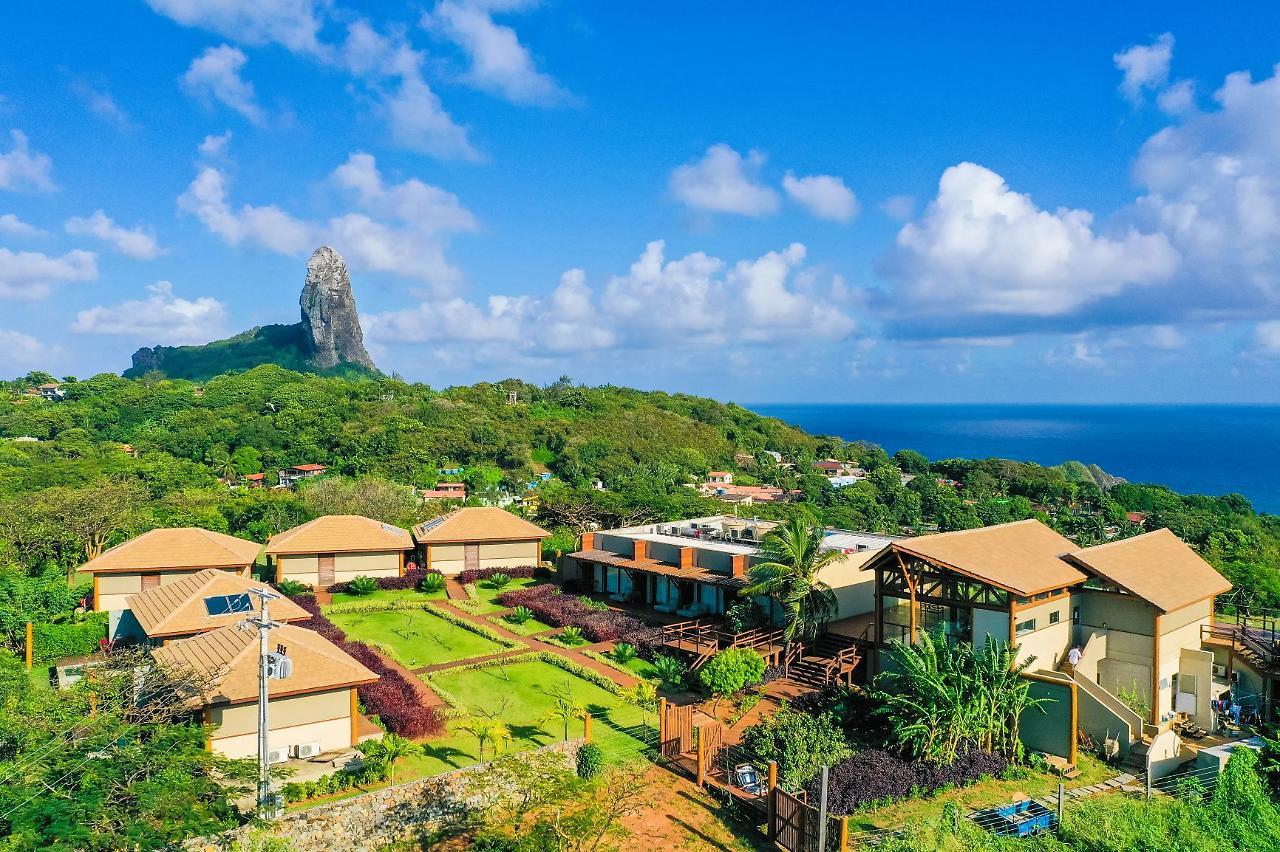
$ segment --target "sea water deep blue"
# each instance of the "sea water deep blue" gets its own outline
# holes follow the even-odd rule
[[[1237,492],[1249,498],[1257,510],[1280,514],[1280,406],[1173,406],[760,404],[748,407],[813,433],[874,442],[892,453],[905,448],[917,450],[931,459],[1000,457],[1051,465],[1072,460],[1098,464],[1107,472],[1134,482],[1164,484],[1182,493],[1223,494]]]

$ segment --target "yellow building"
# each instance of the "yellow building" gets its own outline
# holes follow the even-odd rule
[[[465,507],[413,527],[414,537],[418,545],[423,567],[448,575],[455,575],[466,569],[499,569],[538,565],[541,558],[541,541],[550,535],[547,531],[503,509],[488,507]]]
[[[404,574],[406,554],[413,549],[413,540],[408,531],[370,518],[353,515],[329,515],[323,516],[273,536],[267,544],[266,555],[274,563],[276,581],[290,580],[318,587],[325,587],[361,576],[374,578],[399,576]]]
[[[378,734],[378,729],[358,714],[356,687],[377,680],[377,675],[315,632],[291,625],[284,625],[270,631],[271,648],[286,654],[293,663],[290,677],[269,680],[269,747],[275,756],[275,762],[345,749]],[[205,686],[204,696],[195,701],[206,722],[214,728],[210,738],[210,749],[231,759],[257,755],[259,676],[259,641],[257,631],[230,625],[164,646],[152,652],[156,663],[178,673],[189,672]]]
[[[113,638],[136,633],[137,624],[129,612],[129,598],[136,594],[184,579],[204,569],[214,569],[247,576],[261,549],[258,543],[199,528],[163,528],[149,531],[112,548],[76,569],[93,576],[94,588],[94,610],[110,612],[109,635]]]

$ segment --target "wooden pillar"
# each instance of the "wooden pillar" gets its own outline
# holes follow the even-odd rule
[[[355,687],[349,687],[350,699],[350,715],[351,737],[351,747],[357,747],[359,740],[359,719],[357,691]]]
[[[705,783],[705,738],[700,728],[697,732],[696,759],[697,763],[696,778],[696,782],[699,787],[703,787]]]
[[[667,712],[668,700],[663,696],[659,701],[658,713],[659,717],[658,721],[659,731],[659,753],[667,739],[666,732]]]
[[[399,557],[398,576],[403,577],[405,574],[406,552],[401,550]]]
[[[767,818],[766,831],[767,837],[772,841],[775,837],[775,790],[777,786],[777,779],[778,769],[777,762],[770,760],[768,767],[767,804]]]
[[[583,717],[584,727],[584,742],[591,742],[591,736],[592,716],[590,712],[586,712]]]
[[[32,621],[27,621],[26,626],[25,661],[27,670],[31,670],[33,666],[33,650],[34,638]]]
[[[910,605],[909,618],[909,644],[915,644],[917,636],[918,614],[918,602],[916,592],[916,585],[905,562],[900,553],[894,552],[908,589]]]
[[[1154,647],[1152,677],[1151,702],[1151,724],[1157,727],[1160,723],[1160,694],[1161,650],[1160,646],[1161,614],[1158,610],[1153,619],[1153,643]]]
[[[841,852],[847,852],[849,845],[849,833],[848,816],[843,816],[839,818],[839,831],[838,833],[839,843],[838,847]]]
[[[91,717],[96,715],[96,703],[97,705],[96,693],[90,692],[88,696],[89,710],[89,714]]]

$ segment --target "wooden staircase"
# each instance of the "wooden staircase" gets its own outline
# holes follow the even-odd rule
[[[852,638],[826,633],[812,643],[794,646],[790,659],[785,662],[787,677],[796,683],[816,689],[822,689],[837,683],[851,684],[854,673],[863,658],[859,644]]]

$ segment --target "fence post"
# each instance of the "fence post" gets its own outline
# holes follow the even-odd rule
[[[589,743],[591,740],[591,736],[592,716],[590,712],[586,712],[583,717],[584,725],[584,741]]]
[[[664,696],[659,699],[658,715],[659,714],[658,726],[659,736],[658,749],[660,758],[662,755],[662,750],[666,740],[667,709],[668,703]]]
[[[1057,819],[1060,826],[1063,820],[1064,810],[1065,784],[1061,781],[1058,786],[1057,801]]]
[[[29,670],[33,668],[33,624],[29,620],[26,624],[26,634],[25,659],[26,669]]]
[[[840,816],[839,833],[839,848],[840,852],[847,852],[849,845],[849,833],[848,816]]]
[[[705,782],[705,762],[706,758],[705,747],[705,738],[703,730],[700,728],[696,730],[697,737],[696,752],[697,769],[696,772],[696,782],[699,787],[703,787]]]
[[[818,849],[822,852],[826,852],[827,848],[828,820],[827,807],[829,766],[823,765],[821,769],[821,780],[819,808]]]
[[[1145,798],[1149,800],[1152,795],[1152,779],[1148,768],[1145,779]]]
[[[775,795],[777,784],[777,773],[778,769],[776,761],[770,760],[768,768],[767,811],[767,837],[771,840],[775,838],[775,812],[776,808]]]

